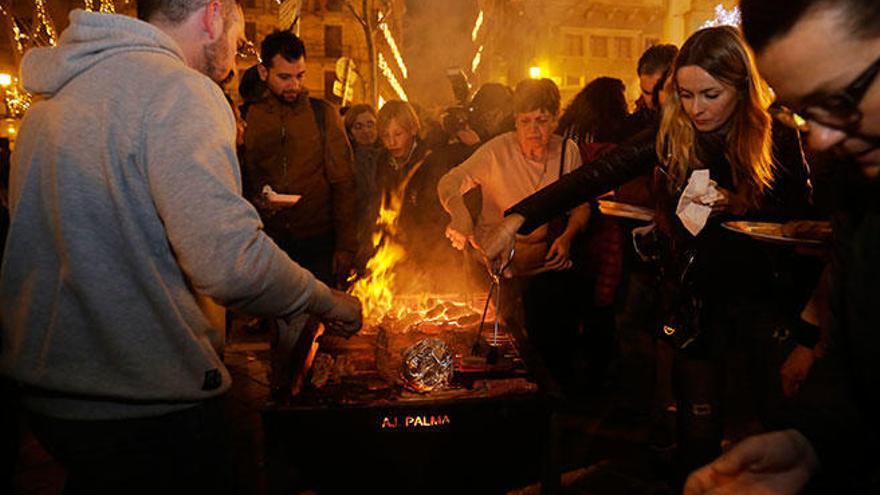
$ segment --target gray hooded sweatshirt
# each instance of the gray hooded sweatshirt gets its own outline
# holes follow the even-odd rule
[[[43,97],[30,108],[23,122],[13,157],[10,192],[11,225],[0,277],[0,307],[3,329],[0,371],[25,386],[28,407],[53,417],[92,419],[149,416],[184,408],[228,390],[231,378],[211,343],[223,340],[196,301],[206,295],[222,304],[261,316],[290,316],[304,312],[322,313],[333,304],[330,290],[288,258],[264,233],[256,210],[241,197],[241,179],[235,151],[235,121],[221,90],[208,78],[185,65],[183,54],[175,41],[154,26],[129,17],[74,11],[57,47],[31,49],[22,61],[21,78],[26,89]]]

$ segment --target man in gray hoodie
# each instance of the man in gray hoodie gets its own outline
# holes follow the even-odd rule
[[[68,490],[92,493],[151,493],[189,489],[194,493],[221,493],[229,490],[226,447],[218,398],[230,387],[230,377],[216,349],[223,344],[223,329],[213,325],[202,301],[209,299],[259,316],[291,318],[308,312],[328,322],[329,328],[349,336],[361,327],[361,312],[358,300],[330,289],[289,259],[264,233],[257,212],[241,195],[241,183],[235,151],[235,120],[217,83],[233,71],[236,44],[243,41],[241,11],[232,0],[139,0],[139,20],[123,16],[74,11],[57,47],[32,49],[23,58],[21,74],[25,88],[41,97],[30,109],[22,125],[13,160],[11,183],[11,226],[0,277],[0,311],[3,327],[0,373],[18,384],[32,429],[47,449],[68,469]]]

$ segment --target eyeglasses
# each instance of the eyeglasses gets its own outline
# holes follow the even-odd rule
[[[880,73],[880,57],[873,63],[842,91],[817,98],[815,102],[805,104],[802,109],[796,112],[780,104],[775,104],[770,107],[769,111],[773,117],[781,123],[804,132],[810,132],[810,120],[824,126],[844,131],[851,131],[859,124],[863,117],[863,113],[858,108],[868,89]]]

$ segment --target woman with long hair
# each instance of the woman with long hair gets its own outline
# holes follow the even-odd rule
[[[482,247],[491,258],[505,251],[517,232],[527,233],[557,214],[652,170],[656,165],[657,222],[667,247],[661,253],[664,295],[672,296],[662,307],[660,331],[676,346],[674,370],[678,415],[678,457],[683,474],[718,455],[722,436],[721,400],[726,355],[736,346],[744,344],[763,353],[771,343],[770,335],[806,298],[795,297],[795,286],[780,287],[778,281],[791,272],[792,253],[768,246],[722,228],[723,221],[737,218],[781,220],[802,217],[809,211],[809,182],[798,134],[784,127],[773,127],[768,110],[772,93],[755,68],[753,56],[736,28],[716,27],[697,31],[686,41],[674,63],[666,87],[659,129],[647,131],[509,209],[507,218]],[[709,171],[709,193],[682,197],[688,183]],[[711,217],[700,219],[676,212],[679,201],[711,208]],[[750,368],[743,373],[757,375],[756,352],[748,353]],[[753,376],[751,387],[766,386],[767,376]],[[754,397],[765,392],[753,387]]]
[[[751,53],[734,28],[726,27],[697,31],[682,49],[674,64],[675,76],[666,90],[656,148],[667,174],[670,191],[682,188],[692,170],[709,158],[700,156],[698,137],[703,135],[723,145],[720,151],[728,161],[734,190],[720,188],[723,198],[713,206],[716,210],[742,214],[750,209],[757,209],[764,193],[769,187],[773,178],[772,153],[771,118],[767,110],[772,101],[772,93],[757,73]]]

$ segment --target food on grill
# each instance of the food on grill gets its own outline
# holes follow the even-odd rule
[[[528,394],[534,391],[527,382],[505,383],[505,379],[523,377],[525,369],[515,342],[503,326],[497,338],[491,330],[495,310],[491,308],[481,337],[477,337],[485,301],[476,299],[413,296],[398,299],[394,308],[377,321],[367,323],[361,332],[347,339],[325,333],[317,338],[318,351],[313,361],[308,362],[306,386],[294,394],[300,403],[347,405],[392,404],[437,400]],[[490,340],[498,346],[498,362],[487,363],[486,354]],[[475,342],[480,351],[474,355]]]
[[[829,221],[819,221],[800,220],[788,222],[782,225],[782,231],[785,236],[802,239],[822,240],[826,240],[830,238],[832,234],[832,229]]]
[[[475,324],[480,322],[480,314],[476,313],[470,313],[459,317],[456,319],[456,323],[461,326],[466,326]]]

